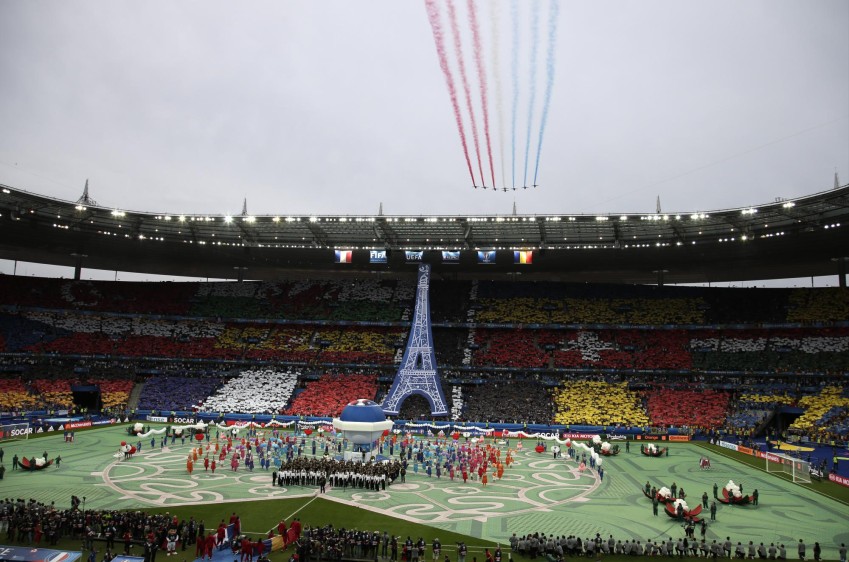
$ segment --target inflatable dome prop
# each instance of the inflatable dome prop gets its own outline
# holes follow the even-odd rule
[[[387,419],[381,407],[373,401],[365,399],[358,399],[349,403],[343,409],[339,417],[333,419],[333,427],[354,445],[354,454],[350,455],[346,453],[346,460],[369,460],[372,456],[372,450],[380,438],[388,433],[383,433],[392,430],[394,422]]]

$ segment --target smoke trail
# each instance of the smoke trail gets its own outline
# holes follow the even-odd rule
[[[511,161],[512,187],[515,191],[516,161],[516,136],[517,114],[519,95],[518,68],[519,35],[518,12],[518,0],[511,0],[512,37],[511,76],[513,93],[512,100],[511,155],[512,153]]]
[[[527,177],[529,162],[529,154],[531,131],[531,125],[533,121],[534,107],[536,88],[536,71],[537,45],[539,38],[539,2],[534,0],[532,4],[531,21],[531,45],[529,105],[528,110],[526,140],[525,147],[524,182],[523,187],[527,188]]]
[[[539,133],[533,184],[537,184],[540,156],[547,120],[554,80],[555,66],[555,51],[557,35],[557,30],[559,10],[559,4],[558,0],[550,0],[549,13],[548,46],[546,62],[547,71],[546,84],[542,113],[541,123]]]
[[[490,171],[492,183],[492,188],[496,189],[491,143],[489,121],[487,82],[486,71],[482,53],[480,30],[477,19],[476,7],[473,0],[467,0],[468,17],[472,32],[474,53],[480,92],[482,108],[484,130]]]
[[[470,175],[474,185],[476,186],[475,177],[473,173],[471,162],[468,150],[466,136],[463,125],[460,108],[458,102],[454,80],[449,68],[445,47],[443,34],[440,20],[438,7],[435,0],[426,0],[426,9],[431,27],[439,60],[440,67],[444,75],[454,113],[457,128],[459,133],[464,155]]]
[[[465,67],[462,50],[462,43],[453,0],[447,0],[448,13],[456,52],[459,69],[468,110],[470,115],[471,128],[482,184],[484,183],[484,177],[480,152],[478,133],[474,111],[471,99],[470,89]]]
[[[491,41],[490,45],[492,53],[491,59],[495,86],[495,94],[497,118],[498,135],[499,153],[499,159],[501,170],[502,187],[506,187],[505,172],[504,149],[504,126],[503,103],[502,89],[500,68],[499,23],[499,4],[493,2],[489,4],[491,24],[492,29],[491,34]]]

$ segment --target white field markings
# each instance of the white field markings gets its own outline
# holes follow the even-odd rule
[[[600,481],[594,471],[579,472],[573,461],[567,459],[557,460],[540,456],[532,450],[516,452],[517,459],[501,479],[493,478],[485,489],[476,478],[473,483],[462,485],[459,480],[412,478],[416,489],[408,490],[387,488],[386,492],[389,498],[398,494],[402,497],[412,492],[422,502],[411,506],[409,502],[385,508],[328,495],[327,499],[360,507],[372,511],[418,523],[494,517],[549,511],[558,506],[573,502],[587,501],[589,495],[599,487]],[[101,473],[91,473],[102,477],[106,486],[121,494],[122,499],[134,499],[149,505],[188,505],[207,500],[211,494],[211,501],[226,503],[241,501],[260,501],[272,498],[287,498],[309,497],[311,503],[317,496],[315,490],[307,489],[301,494],[292,494],[292,488],[281,488],[279,493],[263,492],[259,489],[272,488],[271,481],[266,484],[256,479],[262,476],[271,477],[267,470],[248,471],[242,466],[237,474],[223,463],[212,479],[211,473],[197,471],[189,478],[181,464],[186,460],[185,452],[195,448],[186,446],[183,453],[168,448],[149,450],[140,457],[144,462],[133,464],[142,471],[114,477],[109,473],[124,459],[115,459]],[[444,501],[432,497],[428,492],[439,492],[441,488],[457,488],[467,486],[476,493],[450,496]],[[548,500],[546,495],[559,492],[566,486],[579,491],[577,495],[558,500]],[[240,485],[245,485],[253,497],[227,498],[229,492]],[[118,484],[145,479],[140,491],[124,489]],[[526,504],[526,508],[504,510],[505,502]],[[177,491],[162,491],[156,486],[180,489]],[[414,513],[429,514],[426,518],[414,517]],[[442,512],[434,520],[433,511],[438,509]],[[145,475],[147,466],[155,473]],[[408,508],[408,513],[395,511]],[[167,478],[162,477],[169,473],[175,474]]]
[[[590,470],[581,473],[576,466],[552,459],[534,459],[535,451],[520,452],[529,462],[521,470],[511,471],[510,484],[501,484],[497,478],[485,488],[477,481],[467,485],[477,493],[461,496],[481,503],[461,504],[465,509],[452,507],[431,497],[428,492],[439,491],[440,487],[433,484],[442,481],[416,477],[406,483],[416,485],[413,490],[387,488],[390,497],[403,496],[411,493],[421,499],[422,503],[403,502],[399,505],[383,507],[329,494],[326,499],[412,522],[427,524],[465,520],[484,521],[491,517],[511,516],[539,512],[550,512],[554,508],[573,502],[584,502],[602,484],[596,473]],[[559,491],[550,486],[564,486],[568,482],[570,487],[581,490],[577,495],[546,503],[528,498],[528,494],[538,493],[545,500],[545,493]],[[531,504],[524,508],[505,509],[505,502],[517,502]],[[541,472],[535,469],[561,470],[566,465],[570,478],[564,478],[561,473]],[[518,495],[499,494],[498,488],[504,488],[514,492],[518,490]],[[456,487],[465,485],[448,480],[444,483]],[[592,478],[590,483],[575,483],[580,479],[586,480]],[[519,486],[517,482],[525,482],[531,486]],[[449,504],[453,503],[457,496],[447,499]],[[535,465],[545,462],[545,467]],[[532,477],[526,481],[525,476]]]

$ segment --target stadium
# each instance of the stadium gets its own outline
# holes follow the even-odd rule
[[[849,354],[849,297],[844,284],[848,186],[791,201],[690,215],[542,216],[416,217],[314,217],[154,215],[57,200],[5,186],[2,197],[2,257],[63,265],[122,269],[216,277],[246,274],[266,281],[168,282],[111,282],[2,277],[3,412],[5,457],[37,465],[44,448],[45,469],[7,470],[2,488],[14,496],[23,477],[28,502],[62,505],[76,495],[90,515],[141,508],[215,521],[237,510],[251,539],[297,514],[306,523],[377,531],[425,538],[428,552],[437,529],[450,552],[459,540],[481,555],[526,535],[511,555],[549,552],[577,550],[562,529],[581,539],[615,555],[638,540],[699,555],[699,540],[680,542],[710,512],[711,488],[737,482],[760,497],[757,506],[716,506],[703,535],[708,546],[730,534],[755,544],[840,543],[845,535],[847,403],[845,380]],[[356,445],[332,426],[348,403],[360,399],[382,404],[395,425],[367,440],[375,456],[394,466],[405,451],[405,476],[394,473],[383,489],[345,483],[329,472],[328,494],[317,494],[318,480],[271,482],[295,460],[351,457]],[[840,288],[744,289],[674,286],[669,283],[715,274],[718,279],[816,275],[839,272]],[[673,484],[690,492],[687,517],[662,514],[646,521],[652,502],[643,497],[644,480],[659,491]],[[284,553],[332,554],[334,539],[311,529],[308,542],[293,539]],[[260,470],[251,457],[218,455],[234,441],[259,455]],[[339,547],[344,558],[370,558],[357,533],[354,546]],[[393,384],[412,374],[436,379],[420,382],[400,395]],[[473,455],[484,447],[499,451],[485,472]],[[463,242],[433,248],[423,242],[462,232]],[[145,537],[135,536],[128,555],[141,555]],[[308,244],[285,247],[306,231],[313,235]],[[108,524],[90,524],[99,542]],[[283,545],[266,538],[273,558]],[[125,458],[119,450],[125,445],[139,451]],[[649,444],[666,455],[646,455]],[[84,537],[71,527],[64,536]]]
[[[92,0],[66,5],[11,1],[0,5],[0,73],[4,78],[0,143],[0,562],[155,562],[157,554],[189,562],[508,562],[647,557],[845,560],[849,536],[849,185],[843,180],[849,152],[847,4],[838,0],[721,2],[574,3],[558,0],[294,3],[150,2],[131,6]]]

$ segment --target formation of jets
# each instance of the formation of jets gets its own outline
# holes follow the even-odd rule
[[[511,191],[509,190],[515,191],[520,188],[515,187],[509,188],[505,186],[501,188],[501,191],[506,192]],[[476,189],[480,188],[485,190],[490,188],[484,185],[478,186],[473,184],[473,187]],[[531,187],[535,188],[538,187],[538,184],[534,184],[531,186],[522,186],[521,189],[528,189]],[[492,187],[493,191],[498,191],[499,188]]]

